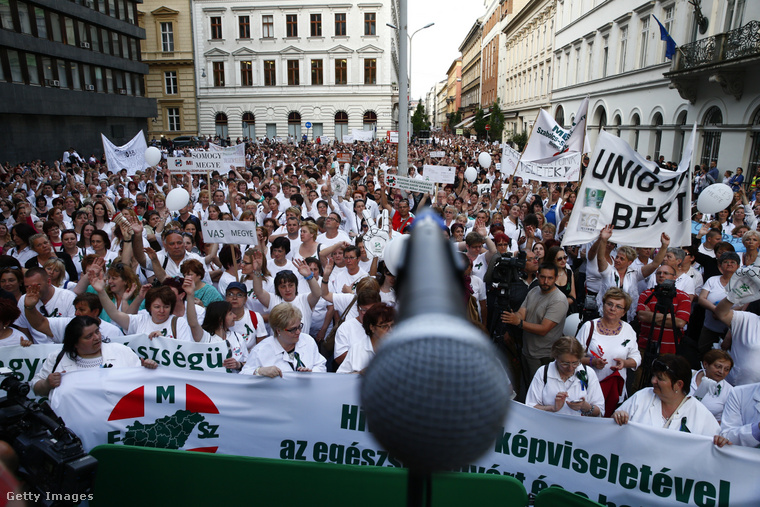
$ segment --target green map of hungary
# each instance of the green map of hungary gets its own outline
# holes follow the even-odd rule
[[[124,445],[171,449],[179,449],[183,446],[195,427],[205,420],[204,415],[186,410],[179,410],[172,415],[161,418],[150,424],[144,424],[136,420],[134,425],[128,426],[123,441]]]

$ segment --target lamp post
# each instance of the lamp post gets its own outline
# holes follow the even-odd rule
[[[399,114],[399,127],[398,160],[399,174],[405,174],[408,169],[408,135],[410,123],[409,109],[409,105],[411,94],[411,73],[412,39],[418,32],[434,25],[436,23],[430,23],[417,30],[409,35],[406,29],[406,2],[402,1],[399,8],[400,12],[400,20],[401,28],[390,23],[386,23],[387,26],[398,31],[401,39],[399,46],[400,75],[399,78],[399,103],[400,107]],[[406,65],[406,52],[405,35],[408,40],[409,50],[409,66]],[[405,104],[404,106],[405,111],[402,119],[402,115],[401,104]]]

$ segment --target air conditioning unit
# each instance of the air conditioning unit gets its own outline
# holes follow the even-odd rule
[[[80,45],[81,48],[90,49],[90,43],[88,42],[81,42]]]
[[[122,95],[126,95],[127,94],[127,90],[123,88],[122,89],[118,89],[118,93]]]
[[[60,87],[60,83],[59,80],[46,79],[45,82],[46,86],[53,87]]]
[[[95,86],[91,84],[86,84],[85,86],[85,90],[88,91],[93,91],[95,90]]]

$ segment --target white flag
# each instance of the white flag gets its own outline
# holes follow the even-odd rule
[[[147,146],[144,135],[142,130],[126,144],[122,146],[116,146],[103,134],[101,134],[103,146],[109,170],[115,173],[123,169],[127,169],[128,175],[134,175],[137,170],[145,170],[150,166],[144,161],[144,156]]]

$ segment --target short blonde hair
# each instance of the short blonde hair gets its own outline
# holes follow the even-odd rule
[[[283,302],[275,306],[270,313],[269,318],[269,323],[275,335],[276,336],[289,325],[290,322],[302,319],[302,313],[297,307],[287,302]]]

